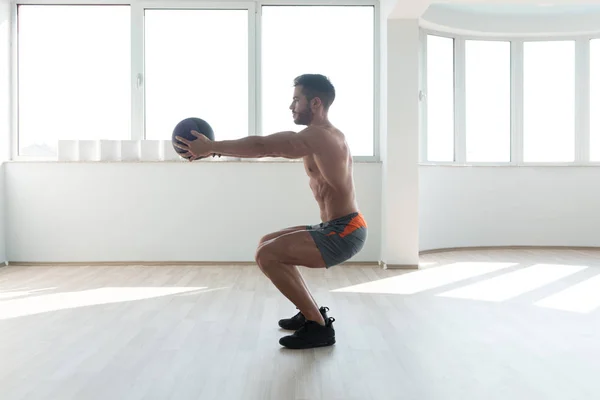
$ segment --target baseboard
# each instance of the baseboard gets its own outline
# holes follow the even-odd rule
[[[422,255],[438,253],[462,251],[496,250],[568,250],[591,251],[600,251],[600,247],[594,246],[542,246],[518,245],[516,246],[475,246],[442,248],[420,251],[418,255]]]
[[[255,266],[256,262],[231,261],[227,262],[219,261],[215,262],[193,261],[186,262],[180,261],[129,261],[93,262],[27,262],[21,261],[19,262],[6,262],[6,265],[15,266],[70,266],[74,267],[89,266]],[[347,262],[340,265],[341,266],[379,266],[380,262]]]
[[[384,270],[391,269],[411,270],[415,270],[419,269],[419,264],[389,264],[380,261],[379,264]]]
[[[26,261],[12,262],[7,263],[12,266],[75,266],[73,267],[82,266],[166,266],[164,265],[173,266],[179,265],[192,266],[218,266],[225,265],[229,266],[234,265],[257,265],[253,262],[239,262],[235,261],[229,262],[218,262],[178,261],[101,261],[79,262],[28,262]]]

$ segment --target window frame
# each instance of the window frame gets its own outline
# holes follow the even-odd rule
[[[261,127],[261,30],[262,6],[373,6],[373,85],[375,89],[373,103],[373,127],[372,156],[352,156],[355,162],[380,162],[380,56],[380,40],[381,18],[379,0],[344,0],[333,4],[326,0],[307,1],[291,0],[249,0],[245,1],[189,0],[11,0],[11,100],[10,159],[14,161],[56,161],[53,157],[36,157],[19,155],[18,143],[19,139],[18,88],[18,7],[22,5],[130,5],[131,22],[131,129],[128,139],[145,140],[144,22],[144,11],[150,9],[248,9],[248,136],[257,135]],[[302,160],[290,160],[278,159],[274,161],[297,162]],[[243,159],[232,159],[239,161]]]
[[[454,134],[455,148],[455,158],[453,162],[436,162],[427,160],[427,101],[421,101],[422,127],[420,134],[421,147],[419,165],[458,166],[506,166],[511,167],[534,166],[599,166],[600,162],[590,162],[590,155],[590,40],[600,39],[600,34],[568,35],[482,35],[449,32],[421,27],[421,56],[424,61],[421,71],[421,98],[426,100],[427,88],[426,66],[427,54],[426,39],[428,35],[440,36],[455,39],[455,130]],[[524,42],[539,42],[541,41],[573,41],[575,45],[575,100],[574,104],[575,116],[575,156],[573,162],[523,162],[523,149],[524,68]],[[496,41],[510,42],[511,66],[511,123],[511,143],[510,148],[511,158],[509,162],[466,162],[466,137],[465,114],[466,110],[465,87],[465,44],[467,40]]]

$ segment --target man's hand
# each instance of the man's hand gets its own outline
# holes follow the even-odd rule
[[[211,155],[212,141],[202,134],[194,130],[190,131],[197,138],[191,141],[176,135],[176,139],[184,144],[174,143],[174,146],[187,152],[179,154],[191,161]]]

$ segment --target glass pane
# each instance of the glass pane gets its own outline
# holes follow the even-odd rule
[[[130,6],[81,6],[21,5],[18,9],[18,92],[19,154],[26,156],[56,156],[58,139],[130,139],[130,29]]]
[[[591,72],[590,97],[591,102],[590,107],[590,149],[591,147],[590,157],[591,161],[600,161],[600,39],[593,39],[591,43],[590,55],[591,59],[590,72]]]
[[[574,161],[575,107],[574,101],[575,91],[575,41],[552,41],[548,42],[524,42],[524,162],[565,162]]]
[[[307,73],[323,74],[330,79],[336,90],[336,98],[329,111],[330,121],[344,133],[353,156],[372,156],[374,152],[373,114],[374,94],[373,88],[374,70],[374,12],[372,6],[262,6],[262,89],[262,134],[266,135],[285,130],[298,131],[305,127],[294,124],[289,108],[293,94],[293,81],[296,76]]]
[[[174,128],[180,120],[190,117],[202,118],[212,126],[217,140],[237,139],[248,135],[248,10],[145,10],[145,127],[147,139],[170,140]]]
[[[454,161],[454,39],[428,35],[427,40],[427,154],[428,161]]]
[[[511,157],[510,151],[511,139],[511,66],[510,42],[484,41],[473,41],[469,40],[465,42],[466,60],[466,156],[467,162],[509,162]]]

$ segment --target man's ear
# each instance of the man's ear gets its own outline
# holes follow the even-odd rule
[[[320,98],[318,97],[314,97],[311,101],[311,106],[316,107],[322,106],[322,103]]]

